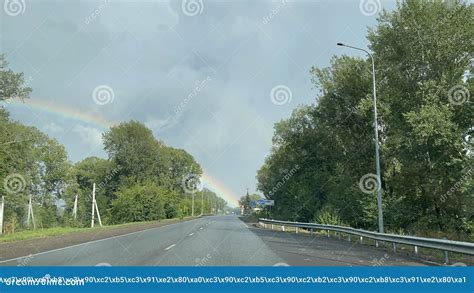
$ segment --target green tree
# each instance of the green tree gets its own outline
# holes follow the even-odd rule
[[[472,232],[473,208],[472,189],[474,110],[469,103],[469,93],[473,91],[472,83],[473,21],[473,5],[458,0],[450,6],[442,1],[409,1],[400,2],[396,11],[383,13],[374,29],[369,30],[368,38],[375,57],[377,82],[382,166],[383,205],[387,230],[397,231],[401,229],[413,234],[431,231],[457,231],[460,238],[463,232]],[[352,226],[373,229],[377,227],[376,193],[365,194],[358,184],[363,175],[374,172],[374,156],[371,61],[344,56],[332,58],[330,68],[311,68],[312,82],[320,92],[316,105],[298,107],[288,119],[276,123],[272,151],[257,174],[258,188],[267,197],[275,200],[274,218],[308,221],[316,217],[337,219]]]
[[[117,198],[113,200],[111,208],[112,220],[115,223],[121,223],[147,221],[159,220],[165,217],[165,212],[163,208],[163,200],[169,191],[165,188],[159,186],[151,182],[147,182],[142,184],[138,184],[120,189],[117,193]]]
[[[32,91],[30,87],[26,86],[24,78],[23,73],[16,73],[8,68],[8,63],[5,58],[5,57],[2,53],[0,56],[0,101],[1,101],[13,98],[21,98],[19,99],[29,98],[29,96]]]

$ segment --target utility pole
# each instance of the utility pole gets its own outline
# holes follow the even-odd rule
[[[100,227],[102,227],[102,224],[101,219],[96,201],[95,196],[95,183],[93,183],[92,201],[92,210],[91,215],[92,213],[91,224],[91,228],[93,228],[95,223],[95,212],[97,212],[97,214],[99,222]]]
[[[212,210],[210,202],[210,197],[208,193],[207,200],[209,210],[209,214],[212,214]]]
[[[78,196],[76,193],[75,197],[73,211],[74,221],[76,221],[77,217],[77,208],[78,200]]]
[[[204,212],[204,208],[203,203],[204,205],[203,196],[203,190],[201,190],[201,216],[202,216]]]
[[[193,192],[192,197],[192,216],[194,216],[194,203],[195,195]]]
[[[0,235],[2,235],[3,231],[3,222],[4,206],[4,196],[2,196],[0,206]]]
[[[35,221],[33,212],[32,201],[32,196],[30,193],[29,198],[28,210],[27,223],[28,228],[30,225],[30,220],[32,220],[33,224],[34,231],[36,228]]]

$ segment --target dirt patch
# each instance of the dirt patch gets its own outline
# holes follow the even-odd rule
[[[140,223],[112,228],[94,230],[89,232],[83,232],[57,236],[51,236],[40,238],[16,241],[12,242],[0,243],[0,261],[14,258],[23,257],[42,252],[66,247],[74,245],[121,235],[164,226],[185,221],[194,220],[195,218],[182,219],[176,219],[159,222]]]

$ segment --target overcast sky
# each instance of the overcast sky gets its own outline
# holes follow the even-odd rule
[[[255,174],[270,151],[274,123],[289,116],[296,105],[314,103],[318,91],[312,88],[309,72],[311,66],[326,67],[333,55],[346,55],[362,56],[358,52],[336,46],[336,41],[366,47],[367,28],[376,24],[376,11],[395,8],[394,1],[358,0],[334,1],[190,1],[56,1],[2,0],[1,23],[1,52],[5,54],[12,70],[24,72],[27,83],[33,90],[30,101],[5,104],[14,119],[38,128],[65,145],[71,161],[76,162],[92,155],[106,158],[100,135],[111,125],[132,119],[145,123],[158,139],[173,147],[182,148],[192,154],[212,181],[208,184],[233,205],[248,187],[252,193],[256,185]]]

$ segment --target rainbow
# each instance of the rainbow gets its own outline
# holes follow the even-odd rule
[[[118,122],[107,119],[106,117],[76,110],[67,107],[56,102],[47,102],[39,98],[37,99],[25,99],[24,102],[17,99],[12,100],[8,102],[8,105],[14,107],[33,109],[43,112],[61,117],[95,125],[103,130],[107,129],[114,125],[118,124]],[[227,202],[229,206],[234,207],[238,206],[238,202],[239,196],[229,189],[216,179],[209,174],[204,172],[202,176],[203,183],[205,187],[210,189]]]
[[[16,108],[26,108],[30,110],[35,109],[42,112],[62,117],[66,119],[79,121],[92,124],[101,128],[102,130],[107,129],[114,125],[119,123],[108,119],[102,115],[96,115],[90,112],[82,111],[70,108],[60,104],[55,101],[47,102],[39,98],[35,99],[31,98],[32,99],[26,99],[22,101],[18,99],[13,99],[9,101],[7,105],[12,106]]]
[[[230,207],[236,207],[238,206],[238,202],[239,196],[237,195],[232,191],[226,187],[213,177],[209,175],[210,174],[204,172],[201,177],[203,184],[204,187],[209,189],[215,192],[215,193],[226,201]]]

